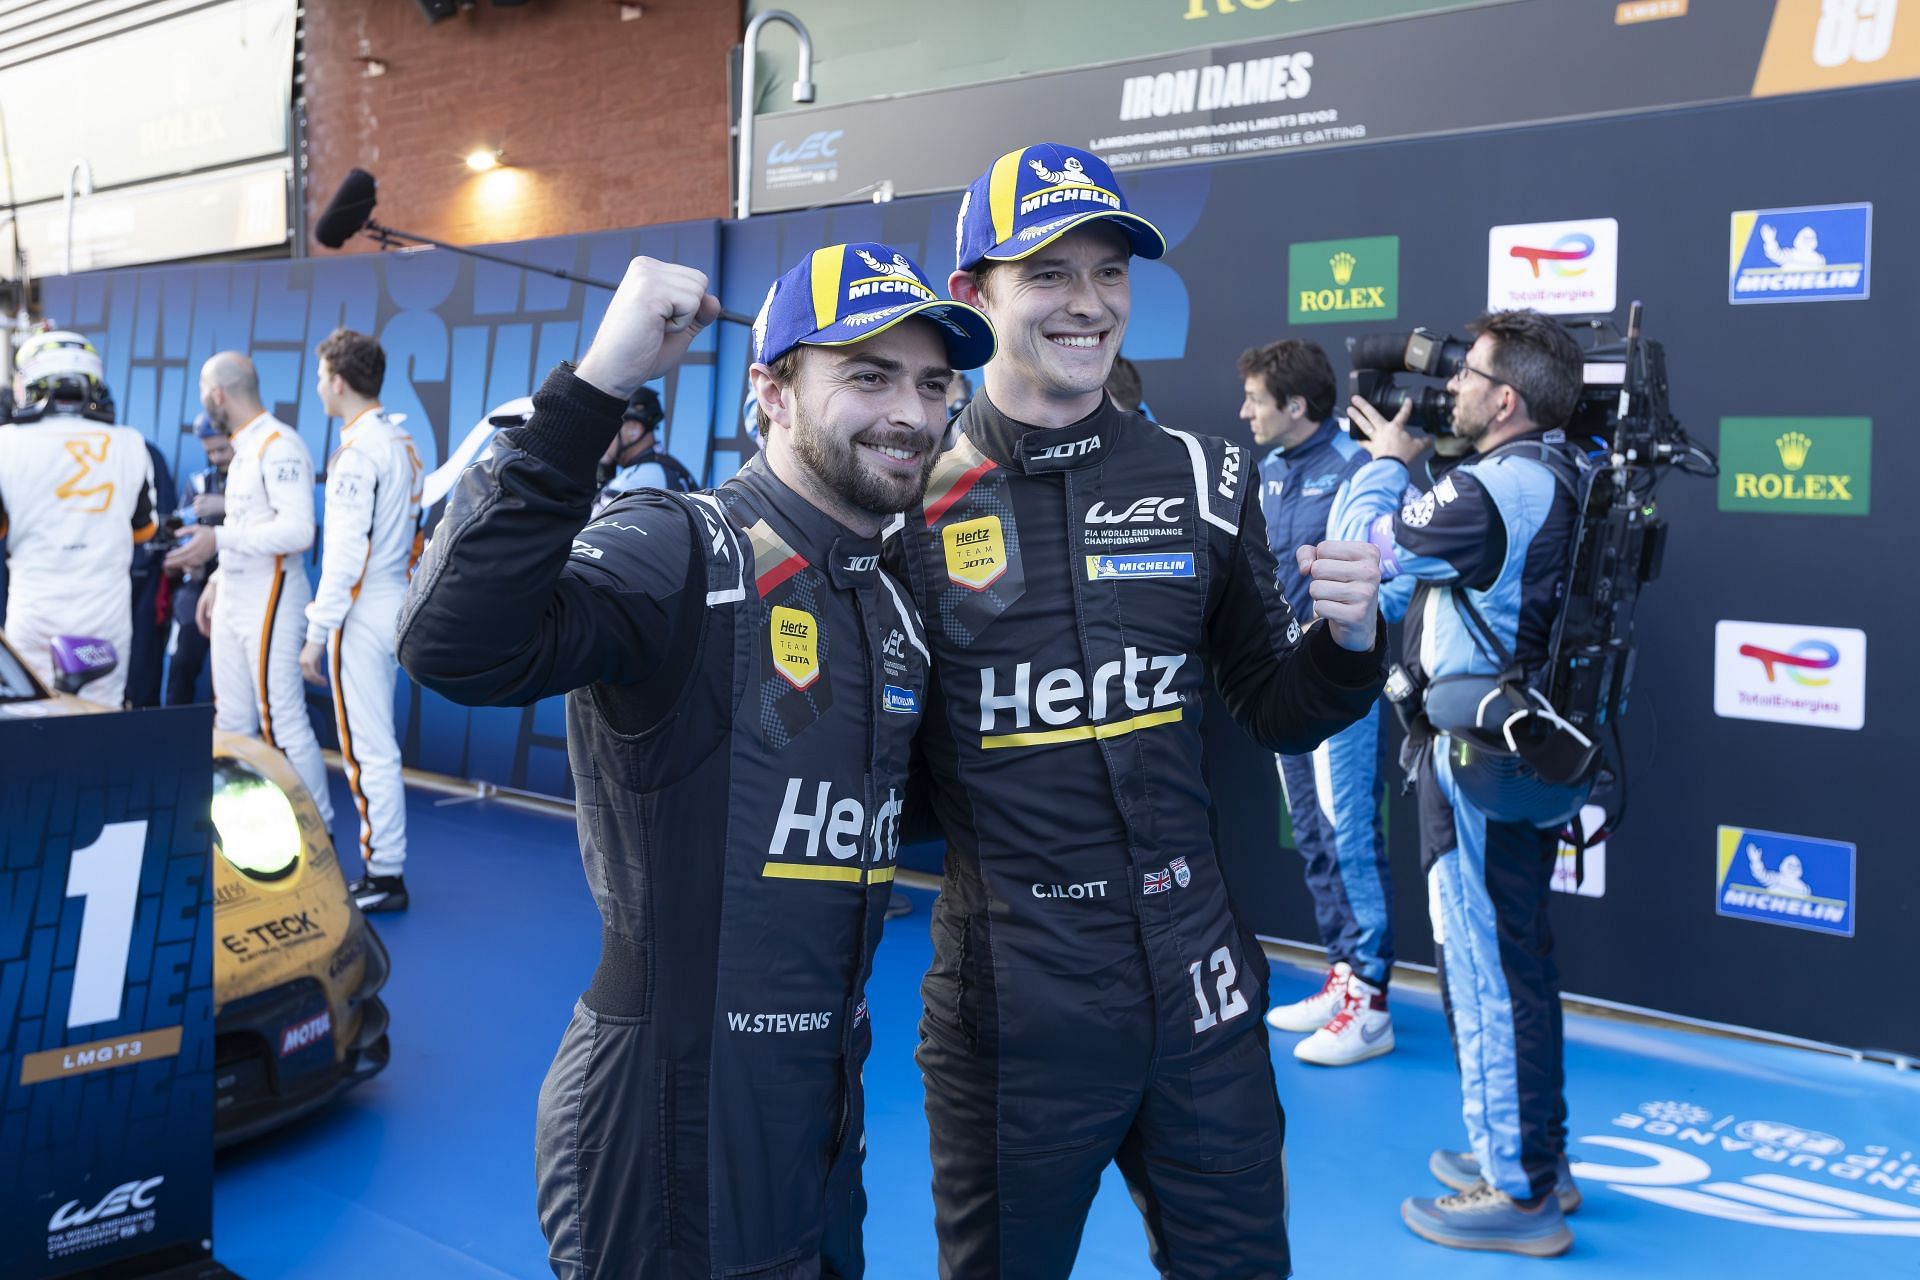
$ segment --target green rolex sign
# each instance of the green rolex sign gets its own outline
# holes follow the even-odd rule
[[[1291,324],[1354,322],[1397,319],[1398,310],[1398,236],[1296,243],[1289,248],[1288,315]]]
[[[1721,419],[1718,506],[1720,510],[1833,515],[1867,515],[1870,509],[1871,420],[1866,418],[1810,418],[1762,417]]]

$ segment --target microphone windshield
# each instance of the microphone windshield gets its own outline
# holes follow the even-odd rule
[[[374,175],[357,168],[350,171],[315,224],[314,237],[324,248],[337,249],[365,226],[371,217],[376,202],[376,183]]]

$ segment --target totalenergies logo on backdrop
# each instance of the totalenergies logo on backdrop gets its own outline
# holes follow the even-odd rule
[[[1531,308],[1553,314],[1607,314],[1615,309],[1619,260],[1619,225],[1615,218],[1589,218],[1551,222],[1497,225],[1489,229],[1488,278],[1488,310]]]
[[[1777,669],[1784,673],[1793,683],[1807,687],[1826,686],[1831,678],[1810,674],[1816,671],[1828,671],[1839,664],[1839,652],[1835,646],[1823,641],[1805,640],[1784,651],[1750,643],[1739,646],[1740,656],[1760,661],[1764,669],[1767,681],[1773,683]]]
[[[1865,725],[1867,649],[1865,634],[1858,629],[1722,619],[1714,628],[1714,711],[1722,717],[1775,721],[1857,731]]]
[[[1594,236],[1583,233],[1571,233],[1561,237],[1545,248],[1518,243],[1509,249],[1510,256],[1527,262],[1535,279],[1540,278],[1542,262],[1547,263],[1552,274],[1562,278],[1583,275],[1588,269],[1582,264],[1593,255],[1595,248]]]

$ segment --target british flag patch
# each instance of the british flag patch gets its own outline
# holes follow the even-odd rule
[[[1142,891],[1143,895],[1149,895],[1169,892],[1172,887],[1172,875],[1170,871],[1162,870],[1143,873],[1143,882]]]

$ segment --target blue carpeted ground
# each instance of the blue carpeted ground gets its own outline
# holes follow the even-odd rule
[[[1274,1040],[1280,1092],[1289,1112],[1295,1262],[1300,1277],[1513,1277],[1555,1267],[1622,1277],[1920,1275],[1920,1077],[1810,1053],[1579,1017],[1568,1019],[1570,1105],[1587,1206],[1575,1217],[1576,1249],[1559,1264],[1440,1250],[1411,1236],[1397,1218],[1403,1195],[1436,1193],[1424,1170],[1431,1149],[1461,1142],[1453,1064],[1437,999],[1406,991],[1396,997],[1397,1052],[1372,1063],[1331,1073],[1295,1063],[1287,1036]],[[384,1075],[311,1120],[220,1158],[216,1189],[216,1250],[223,1262],[245,1277],[536,1277],[549,1274],[532,1204],[531,1146],[535,1097],[572,1003],[592,972],[599,927],[578,866],[572,822],[483,803],[441,806],[420,794],[410,804],[412,911],[377,921],[391,951],[392,1064]],[[868,1069],[869,1274],[879,1280],[935,1275],[928,1157],[913,1050],[918,978],[930,958],[926,893],[915,893],[917,913],[890,925],[869,994],[877,1039]],[[1075,1278],[1150,1278],[1138,1216],[1111,1172],[1088,1225]],[[1274,976],[1276,1000],[1303,995],[1318,976],[1282,966]]]

